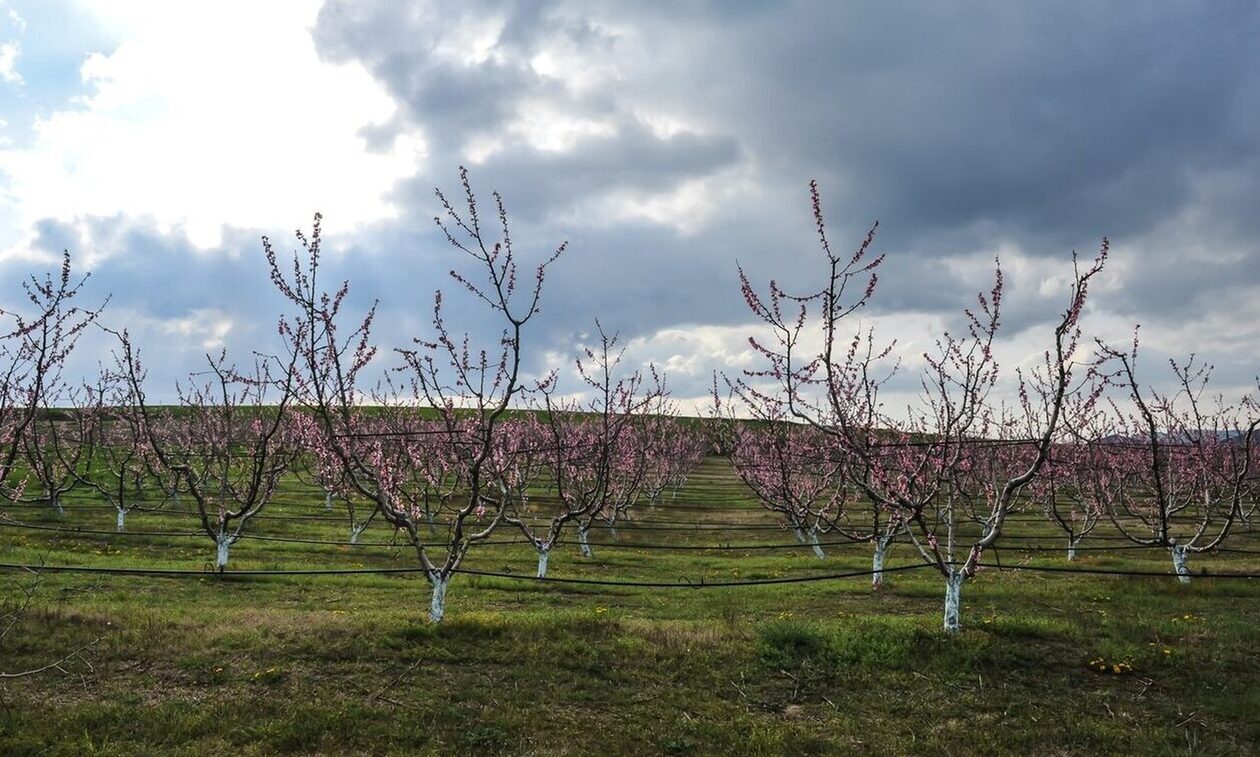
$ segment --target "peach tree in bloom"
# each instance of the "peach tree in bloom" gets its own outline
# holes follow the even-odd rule
[[[358,408],[368,391],[362,374],[376,353],[371,336],[375,305],[353,329],[342,330],[347,283],[327,292],[319,278],[321,240],[318,217],[310,239],[299,232],[304,254],[294,256],[291,272],[281,267],[269,240],[264,240],[273,283],[294,309],[281,323],[280,330],[299,367],[296,388],[299,404],[318,421],[322,441],[343,470],[345,485],[374,503],[383,519],[407,538],[432,589],[429,616],[434,623],[444,618],[447,586],[473,546],[486,542],[502,520],[508,501],[494,475],[492,455],[505,431],[506,414],[527,388],[522,372],[525,333],[539,309],[546,268],[566,249],[562,244],[533,269],[531,280],[523,283],[502,198],[494,194],[496,217],[485,223],[465,170],[460,171],[463,199],[457,208],[440,190],[436,193],[444,214],[434,219],[453,248],[470,262],[471,273],[454,269],[449,273],[459,289],[489,310],[498,320],[502,330],[493,347],[476,348],[468,335],[458,335],[446,321],[441,290],[434,297],[432,338],[417,339],[411,349],[398,350],[412,393],[411,403],[425,406],[437,420],[423,428],[372,429]],[[428,515],[400,492],[417,479],[407,439],[420,433],[443,447],[462,485],[446,516],[446,538],[436,546],[424,540]]]
[[[933,349],[924,353],[918,401],[896,413],[886,408],[879,393],[899,366],[887,364],[896,345],[879,346],[870,330],[849,332],[845,324],[874,297],[882,256],[870,257],[876,226],[872,228],[852,254],[835,253],[828,238],[816,183],[810,185],[816,232],[827,263],[820,290],[791,294],[772,281],[763,297],[740,271],[742,290],[749,308],[771,330],[771,341],[749,338],[764,365],[734,382],[744,396],[764,406],[783,405],[787,415],[827,436],[837,458],[851,460],[849,482],[904,528],[918,556],[945,578],[945,630],[959,630],[961,586],[979,570],[983,553],[997,542],[1015,501],[1043,467],[1060,433],[1064,401],[1074,389],[1075,356],[1089,281],[1101,270],[1107,255],[1106,240],[1091,266],[1075,267],[1067,302],[1039,368],[1019,377],[1021,404],[1014,412],[1000,409],[990,398],[1000,372],[992,349],[999,330],[1004,284],[1000,267],[989,292],[978,294],[975,307],[964,310],[964,329],[938,335]],[[972,476],[966,502],[960,496],[960,473],[976,462],[971,451],[978,441],[1024,447],[1022,451],[993,461],[982,476]],[[979,534],[963,529],[962,506],[981,510]]]
[[[538,578],[546,576],[550,553],[569,524],[575,528],[583,557],[592,557],[588,532],[598,521],[612,525],[634,503],[647,468],[649,450],[638,430],[648,410],[658,406],[666,391],[653,370],[650,380],[637,370],[622,376],[618,371],[623,352],[617,349],[617,336],[607,334],[597,322],[598,345],[584,348],[584,359],[578,359],[575,367],[593,397],[587,402],[554,398],[555,379],[554,375],[538,387],[542,433],[538,441],[551,486],[542,519],[531,518],[516,510],[508,510],[505,521],[517,527],[538,552]]]
[[[1242,516],[1255,462],[1256,439],[1260,421],[1256,398],[1249,396],[1234,404],[1208,392],[1212,369],[1191,357],[1184,362],[1168,361],[1175,380],[1173,392],[1162,392],[1143,386],[1138,376],[1138,342],[1136,332],[1130,348],[1124,350],[1098,342],[1103,382],[1121,396],[1112,398],[1105,418],[1091,425],[1087,440],[1094,463],[1089,469],[1088,486],[1120,533],[1135,544],[1168,549],[1179,581],[1190,582],[1189,556],[1213,550],[1223,543]]]

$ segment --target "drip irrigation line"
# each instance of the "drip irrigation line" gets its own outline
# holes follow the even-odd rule
[[[740,524],[694,523],[687,525],[687,521],[638,521],[630,520],[619,523],[612,527],[627,533],[649,531],[671,531],[695,533],[731,531],[788,531],[791,527],[775,524]],[[347,517],[283,516],[260,514],[250,518],[261,520],[316,520],[345,523]],[[78,528],[57,528],[49,526],[38,526],[46,530],[60,530],[68,532],[112,534],[123,533],[138,533],[156,536],[181,535],[176,533],[162,532],[124,532]],[[1034,534],[1004,534],[999,538],[1003,542],[1041,540],[1053,540],[1053,536]],[[1133,542],[1123,535],[1102,533],[1086,535],[1083,539],[1093,542],[1101,541],[1112,542]],[[154,514],[184,517],[197,517],[197,512],[145,511]],[[1237,536],[1246,536],[1257,532],[1253,529],[1243,530],[1235,529],[1231,532]],[[958,540],[963,541],[979,538],[982,534],[960,535]],[[602,522],[592,527],[592,531],[610,528]],[[1157,544],[1136,544],[1140,547],[1164,548]],[[679,524],[675,528],[669,525],[657,526],[656,523]],[[36,528],[36,524],[20,524],[25,527]],[[1113,549],[1121,549],[1126,547],[1113,547]],[[450,526],[446,522],[440,526]]]
[[[177,532],[137,531],[123,531],[98,529],[68,528],[25,523],[9,520],[0,520],[0,527],[46,531],[68,534],[87,535],[134,536],[175,537],[192,537],[205,535],[205,531]]]
[[[656,520],[632,520],[618,521],[613,527],[618,529],[635,530],[683,531],[730,530],[766,531],[785,530],[786,527],[773,524],[764,524],[701,522],[695,522],[679,520]],[[322,515],[281,515],[262,512],[249,518],[255,520],[311,521],[347,523],[347,515],[332,516]],[[173,517],[198,517],[198,511],[150,510],[129,510],[128,514],[137,513]],[[117,512],[116,508],[108,506],[76,506],[65,509],[70,510],[88,509]],[[534,521],[549,521],[550,518],[542,516],[529,516]],[[601,523],[591,528],[607,528],[606,524]],[[446,526],[450,524],[439,520],[439,525]]]
[[[615,542],[596,542],[594,546],[604,549],[630,549],[648,551],[732,551],[795,550],[811,549],[814,544],[796,542],[777,544],[705,544],[701,545]],[[75,536],[154,537],[211,538],[202,530],[187,532],[123,531],[74,528],[62,528],[0,520],[0,527],[47,531]],[[236,538],[259,541],[334,546],[404,549],[415,546],[405,541],[347,541],[246,533],[242,533]],[[1128,544],[1119,546],[1078,546],[1073,549],[1077,552],[1113,552],[1123,550],[1168,549],[1161,545]],[[1067,549],[1064,545],[1021,545],[1008,547],[1008,551],[1039,552],[1061,552]],[[527,546],[536,550],[536,543],[525,539],[478,541],[477,546]],[[839,541],[820,541],[816,546],[830,548],[871,545],[870,541],[843,540]],[[1260,550],[1219,547],[1213,551],[1245,554],[1260,554]],[[419,546],[436,548],[448,546],[448,542],[421,542]],[[567,539],[554,543],[551,548],[575,545],[574,541]],[[892,541],[889,546],[909,546],[908,541]]]
[[[1162,577],[1178,577],[1178,574],[1169,572],[1129,570],[1118,570],[1083,568],[1071,568],[1048,566],[1010,565],[1003,565],[992,563],[979,563],[978,567],[994,569],[1001,571],[1023,571],[1069,573],[1101,575]],[[1249,579],[1260,578],[1260,573],[1192,573],[1191,576],[1198,578]]]
[[[0,520],[0,527],[49,531],[71,535],[95,536],[100,535],[115,537],[199,537],[212,538],[203,530],[187,532],[121,531],[74,528],[61,528]],[[337,546],[372,546],[406,548],[413,546],[407,542],[370,542],[366,541],[352,542],[266,535],[245,532],[236,537],[238,541],[242,539]],[[509,545],[514,544],[527,545],[531,543],[522,539],[509,541],[485,541],[476,543],[480,545]],[[431,547],[446,546],[447,542],[422,542],[420,546]]]
[[[732,551],[753,550],[804,549],[813,545],[800,543],[733,545],[729,543],[716,545],[691,545],[641,544],[622,542],[597,542],[593,545],[600,548],[610,548],[673,551],[728,550]],[[72,528],[62,528],[0,520],[0,527],[38,530],[85,536],[106,535],[116,537],[210,537],[205,531],[183,532],[118,531]],[[237,538],[276,542],[358,547],[371,546],[405,548],[414,546],[407,542],[374,542],[366,541],[352,542],[256,534],[241,533]],[[488,541],[477,542],[477,546],[497,546],[520,545],[537,549],[532,541],[521,539],[514,540]],[[819,542],[820,547],[845,546],[864,542],[845,541]],[[420,546],[429,547],[445,547],[448,542],[422,542]],[[570,546],[576,543],[570,540],[557,541],[553,546]]]
[[[935,565],[923,563],[874,570],[864,570],[816,575],[735,581],[710,581],[706,580],[671,582],[543,577],[513,573],[459,568],[452,572],[467,575],[539,582],[636,588],[683,588],[696,589],[801,583],[833,580],[923,569],[937,569]],[[178,577],[280,576],[323,575],[399,574],[427,573],[422,567],[319,569],[285,569],[216,571],[204,570],[85,566],[60,566],[0,563],[0,569],[29,571],[72,572],[103,574]],[[1168,578],[1177,574],[1167,572],[1054,567],[1048,566],[1006,566],[981,562],[978,567],[1008,571],[1023,571]],[[1232,573],[1197,573],[1195,577],[1225,579],[1260,579],[1260,573]]]
[[[868,570],[816,575],[734,581],[684,580],[680,582],[620,581],[615,580],[547,577],[540,578],[535,575],[457,568],[453,572],[458,574],[547,583],[623,587],[630,588],[687,589],[722,588],[816,582],[874,575],[878,573],[890,573],[936,567],[928,564],[913,564],[874,571]],[[211,571],[207,570],[51,565],[28,565],[0,562],[0,569],[38,572],[77,572],[95,574],[130,575],[169,577],[230,577],[326,575],[395,574],[428,573],[422,567],[394,568],[292,569]]]
[[[802,583],[871,576],[877,573],[892,573],[934,567],[926,564],[915,564],[890,568],[885,568],[879,571],[866,570],[818,575],[761,579],[752,579],[740,581],[709,581],[702,578],[698,581],[670,582],[638,582],[591,579],[538,577],[534,576],[467,569],[456,569],[460,573],[479,576],[548,582],[589,585],[659,588],[677,588],[698,589]]]
[[[1108,552],[1122,550],[1150,549],[1158,547],[1158,545],[1148,545],[1130,544],[1128,545],[1106,546],[1076,546],[1071,549],[1076,552],[1087,551],[1104,551]],[[1059,552],[1065,551],[1069,548],[1064,545],[1054,546],[1032,545],[1011,546],[1006,549],[1016,551]],[[1001,540],[989,549],[1002,549]]]
[[[711,531],[767,531],[785,530],[791,527],[775,524],[762,524],[701,522],[650,518],[645,520],[628,520],[620,522],[614,527],[628,531],[690,531],[694,532]],[[267,520],[320,521],[346,523],[347,515],[289,515],[261,512],[250,519]],[[138,513],[172,517],[197,517],[196,510],[180,511],[169,509],[144,508],[137,505],[127,510],[128,514]],[[65,510],[93,510],[117,512],[117,508],[110,505],[78,505],[66,506]],[[1007,522],[1052,524],[1049,520],[1029,515],[1025,517],[1007,517]],[[1100,534],[1086,537],[1091,540],[1114,541],[1132,541],[1127,537],[1115,534]],[[3,508],[49,510],[49,505],[25,504],[6,504]],[[1004,534],[1002,540],[1019,540],[1049,538],[1034,535]],[[1256,533],[1256,529],[1232,529],[1232,534],[1241,535]],[[747,511],[777,515],[777,511],[765,510],[752,510]],[[545,516],[530,516],[537,520],[546,520]],[[983,525],[970,521],[967,525]],[[280,504],[274,501],[268,504]]]

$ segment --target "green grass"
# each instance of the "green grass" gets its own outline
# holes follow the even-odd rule
[[[451,582],[446,623],[427,624],[428,586],[415,575],[167,578],[46,573],[33,607],[0,645],[0,670],[35,666],[100,636],[84,664],[0,685],[0,754],[272,754],[276,753],[491,754],[1235,754],[1260,752],[1260,582],[1052,574],[985,570],[963,587],[963,632],[950,638],[940,631],[944,582],[928,570],[889,574],[886,589],[874,594],[867,578],[739,588],[649,590],[458,576]],[[650,529],[621,527],[621,549],[595,533],[595,558],[583,561],[572,542],[554,550],[550,576],[664,581],[752,579],[870,569],[867,546],[830,547],[821,562],[807,548],[773,551],[661,551],[632,548],[636,544],[708,545],[791,542],[787,531]],[[209,538],[90,536],[0,527],[0,562],[200,569],[214,557]],[[749,501],[723,461],[710,459],[677,500],[635,517],[739,525],[774,524],[774,518]],[[405,548],[313,545],[245,539],[233,548],[229,569],[411,566],[415,557]],[[255,521],[249,533],[343,540],[344,522],[318,519],[322,497],[293,490],[266,514],[300,517]],[[112,530],[113,512],[90,509],[77,491],[60,519],[42,509],[7,509],[23,522]],[[476,550],[467,567],[532,576],[536,555],[513,544]],[[1165,552],[1083,552],[1079,566],[1169,571]],[[193,530],[188,512],[136,512],[127,519],[131,530]],[[1258,555],[1195,556],[1193,569],[1260,573]],[[1009,545],[1001,550],[1003,564],[1067,565],[1059,552],[1026,554]],[[14,598],[28,576],[0,572],[0,597]],[[1010,531],[1061,540],[1029,518]],[[1260,537],[1241,532],[1231,546],[1260,550]],[[913,562],[902,544],[892,551],[889,568]],[[389,530],[375,523],[363,539],[388,542]]]

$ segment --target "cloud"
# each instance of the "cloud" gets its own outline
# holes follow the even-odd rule
[[[329,281],[350,277],[359,308],[379,297],[381,345],[403,346],[428,328],[432,291],[446,287],[452,322],[492,341],[494,320],[451,287],[445,272],[463,264],[433,229],[435,185],[458,195],[456,165],[467,165],[484,204],[493,188],[503,193],[519,254],[536,261],[567,238],[571,249],[553,269],[528,346],[530,371],[564,364],[596,317],[627,340],[633,360],[667,366],[679,396],[702,397],[711,371],[742,367],[744,337],[756,330],[737,290],[737,262],[760,286],[772,279],[798,293],[817,290],[825,272],[805,187],[818,177],[833,245],[848,250],[878,217],[877,252],[887,252],[878,293],[862,316],[901,340],[910,366],[930,328],[956,327],[960,310],[991,285],[994,257],[1000,258],[1008,283],[1002,361],[1012,368],[1039,355],[1062,303],[1073,249],[1088,260],[1105,234],[1114,242],[1110,269],[1096,285],[1088,327],[1119,341],[1140,321],[1152,361],[1197,349],[1219,365],[1222,385],[1242,387],[1257,335],[1251,313],[1260,281],[1260,10],[1246,2],[1149,2],[1137,10],[1080,1],[1045,5],[976,3],[634,3],[345,0],[266,5],[239,3],[173,11],[166,3],[83,3],[116,42],[81,51],[78,100],[0,116],[33,124],[30,136],[0,147],[0,248],[29,259],[70,247],[120,306],[167,324],[215,312],[233,324],[219,339],[238,353],[267,342],[279,306],[261,268],[257,237],[327,214]],[[44,85],[24,67],[29,92]]]
[[[394,104],[357,66],[324,64],[317,57],[307,29],[318,6],[311,2],[274,5],[240,2],[175,7],[165,2],[84,3],[82,11],[106,19],[122,39],[114,49],[86,53],[80,68],[83,92],[73,103],[36,118],[31,144],[0,150],[5,195],[19,218],[0,239],[0,248],[11,249],[22,244],[21,230],[41,219],[122,214],[156,219],[165,228],[182,225],[195,243],[205,248],[218,243],[223,225],[261,227],[286,218],[305,218],[318,208],[337,208],[333,229],[348,229],[395,212],[383,197],[396,180],[413,172],[424,148],[414,140],[400,140],[387,152],[366,154],[357,131],[367,119],[390,117]]]
[[[0,79],[10,84],[22,84],[24,80],[21,75],[16,69],[16,62],[20,52],[20,45],[16,42],[5,42],[0,44]]]
[[[17,61],[21,53],[21,47],[20,38],[25,29],[25,21],[14,8],[8,7],[5,2],[0,1],[0,80],[10,85],[20,85],[24,83],[24,79],[16,67]],[[0,123],[0,129],[6,124]]]

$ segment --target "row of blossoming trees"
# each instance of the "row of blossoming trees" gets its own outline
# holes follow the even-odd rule
[[[821,289],[793,295],[773,281],[762,295],[741,272],[743,294],[750,310],[769,328],[770,339],[749,338],[764,366],[725,380],[725,399],[714,381],[714,410],[738,472],[765,507],[778,512],[803,541],[807,534],[818,554],[820,533],[874,545],[873,584],[880,586],[885,553],[893,540],[903,535],[916,555],[945,578],[945,629],[958,629],[961,586],[979,570],[984,553],[997,545],[1013,511],[1038,507],[1066,536],[1069,560],[1082,540],[1105,519],[1134,544],[1169,549],[1178,579],[1189,582],[1188,555],[1215,549],[1255,507],[1256,433],[1260,418],[1254,396],[1231,406],[1207,391],[1211,367],[1172,361],[1175,390],[1165,394],[1146,387],[1137,370],[1138,342],[1122,350],[1097,340],[1092,351],[1082,344],[1081,322],[1091,281],[1101,272],[1108,256],[1107,240],[1088,266],[1075,261],[1064,309],[1050,333],[1039,365],[1030,372],[1016,371],[1017,399],[1008,405],[992,399],[1000,375],[993,347],[999,330],[1004,283],[998,266],[992,288],[963,313],[964,330],[941,334],[923,360],[918,401],[903,408],[888,408],[880,394],[900,369],[893,343],[881,343],[871,327],[846,327],[875,294],[882,257],[870,257],[874,226],[851,256],[834,252],[828,239],[816,185],[811,185],[816,231],[827,265]],[[756,419],[756,425],[732,422],[739,411]]]
[[[1065,535],[1069,557],[1100,523],[1109,522],[1136,544],[1169,549],[1179,578],[1189,580],[1188,555],[1216,548],[1254,507],[1256,405],[1250,398],[1229,407],[1207,393],[1209,369],[1175,362],[1176,392],[1161,395],[1139,383],[1136,339],[1128,349],[1083,345],[1081,323],[1090,284],[1107,261],[1107,243],[1089,265],[1075,264],[1066,302],[1036,369],[1016,374],[1017,400],[1005,405],[993,399],[1000,374],[994,354],[1005,288],[999,267],[992,288],[963,314],[965,329],[941,334],[923,360],[919,401],[893,411],[880,396],[900,369],[894,345],[849,322],[875,295],[880,257],[870,257],[874,228],[851,256],[834,253],[827,236],[816,186],[812,190],[817,232],[827,265],[820,290],[792,295],[773,282],[762,296],[740,271],[744,298],[773,337],[750,340],[765,366],[716,383],[707,440],[677,420],[662,377],[623,366],[617,338],[597,324],[597,339],[576,363],[586,401],[565,398],[555,374],[530,380],[523,370],[530,324],[538,314],[547,270],[566,249],[563,244],[530,271],[519,267],[501,198],[494,196],[495,217],[485,224],[465,173],[461,172],[463,197],[453,204],[439,191],[439,228],[468,265],[451,273],[458,289],[496,316],[502,330],[492,347],[481,348],[447,324],[441,291],[434,298],[431,335],[395,352],[397,367],[375,380],[374,306],[359,320],[347,321],[348,283],[327,288],[321,277],[320,217],[290,262],[262,240],[272,281],[287,308],[278,325],[283,349],[239,367],[222,352],[178,387],[178,408],[154,408],[146,398],[146,369],[128,331],[115,331],[114,363],[80,387],[61,374],[76,339],[99,319],[101,309],[78,306],[83,281],[72,279],[68,256],[59,275],[27,282],[29,306],[1,341],[0,476],[5,498],[43,501],[57,510],[66,491],[83,486],[114,507],[120,532],[131,510],[155,505],[147,493],[156,482],[166,500],[191,500],[221,569],[252,518],[274,501],[284,476],[298,476],[345,506],[350,543],[377,521],[403,535],[432,588],[430,618],[442,619],[448,583],[471,552],[504,528],[538,551],[538,577],[546,577],[551,550],[570,532],[588,557],[592,527],[615,527],[635,503],[678,489],[709,446],[729,455],[751,492],[822,558],[821,535],[873,546],[872,583],[882,585],[887,551],[899,540],[946,580],[945,628],[958,629],[961,587],[1001,538],[1012,512],[1038,508]]]
[[[191,500],[206,536],[215,543],[215,566],[222,570],[252,520],[274,501],[286,476],[296,476],[323,489],[325,505],[344,502],[353,544],[373,521],[382,521],[407,540],[432,588],[431,619],[442,619],[448,583],[472,550],[503,529],[516,532],[538,551],[538,577],[545,577],[552,548],[568,534],[574,535],[584,555],[591,556],[589,533],[597,525],[613,529],[636,503],[656,500],[680,486],[705,453],[702,435],[676,420],[662,377],[624,367],[617,337],[598,325],[596,341],[575,364],[591,400],[579,401],[560,394],[557,374],[528,380],[522,371],[526,330],[539,311],[546,269],[564,252],[563,244],[533,270],[524,286],[501,199],[495,195],[496,217],[487,229],[466,175],[461,172],[463,196],[458,207],[438,193],[445,214],[437,220],[453,247],[471,260],[470,272],[451,272],[456,283],[498,317],[503,331],[492,349],[478,349],[447,326],[441,291],[434,300],[432,337],[395,352],[396,368],[373,378],[375,306],[356,322],[346,322],[347,283],[325,290],[321,277],[320,217],[309,236],[299,231],[300,250],[291,261],[282,261],[267,238],[263,242],[272,282],[288,307],[279,322],[282,352],[256,356],[243,368],[222,352],[177,387],[178,407],[154,407],[147,398],[146,371],[140,349],[126,330],[107,331],[116,341],[113,363],[89,384],[77,388],[60,373],[75,340],[101,313],[67,306],[84,284],[71,278],[68,257],[59,280],[31,281],[30,300],[43,312],[37,320],[15,318],[3,407],[6,498],[44,502],[60,512],[62,498],[71,488],[86,487],[115,508],[120,532],[130,511],[155,505],[151,493],[156,481],[167,500]]]

